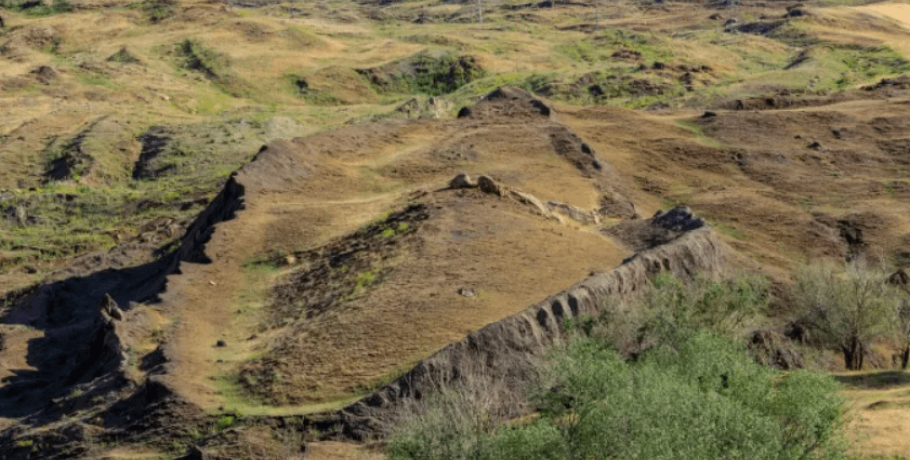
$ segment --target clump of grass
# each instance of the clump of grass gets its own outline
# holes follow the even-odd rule
[[[303,47],[313,47],[325,43],[318,36],[302,27],[296,26],[289,26],[285,33],[287,36],[295,45]]]
[[[294,94],[302,98],[311,104],[329,106],[342,105],[347,102],[329,92],[320,90],[310,87],[306,77],[298,74],[289,74],[284,76],[288,83],[287,87],[291,88]]]
[[[212,49],[207,47],[199,41],[191,39],[186,39],[178,45],[178,49],[183,58],[182,66],[187,69],[200,72],[212,79],[216,79],[229,68],[230,63],[226,56]]]
[[[353,290],[352,295],[356,295],[365,291],[377,282],[377,273],[373,273],[375,272],[371,270],[366,272],[358,274],[356,278],[356,284]]]
[[[235,424],[236,420],[235,416],[231,415],[223,415],[217,420],[214,426],[214,432],[219,433],[229,428]]]
[[[713,223],[712,227],[733,238],[739,240],[745,240],[746,238],[745,234],[741,231],[735,228],[723,224],[717,223]]]

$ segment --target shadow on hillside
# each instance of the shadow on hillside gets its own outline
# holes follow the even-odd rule
[[[22,325],[41,330],[44,336],[28,340],[26,360],[31,369],[13,369],[13,375],[0,381],[0,418],[27,418],[28,423],[37,424],[59,417],[62,413],[53,400],[65,395],[73,385],[95,381],[117,381],[122,379],[100,379],[104,371],[92,366],[98,358],[92,348],[92,335],[100,315],[100,302],[109,294],[123,310],[129,310],[134,303],[156,303],[160,301],[159,295],[165,290],[168,275],[180,272],[180,264],[184,262],[208,264],[212,261],[204,252],[217,224],[234,218],[243,205],[244,187],[231,178],[220,193],[186,230],[181,248],[151,263],[129,268],[112,269],[109,257],[116,254],[116,250],[90,258],[91,264],[83,268],[89,274],[77,274],[67,279],[42,286],[15,302],[14,306],[0,319],[0,323]],[[103,392],[119,389],[105,387]],[[122,381],[113,385],[126,384]]]
[[[26,360],[31,369],[11,369],[14,375],[4,379],[0,388],[0,417],[21,418],[53,407],[53,399],[60,396],[73,385],[90,381],[100,376],[80,373],[90,362],[89,344],[94,326],[100,310],[99,305],[106,294],[110,294],[122,308],[128,309],[131,302],[155,303],[165,287],[166,278],[173,266],[173,256],[152,263],[124,269],[107,269],[84,276],[77,276],[40,287],[34,294],[19,301],[0,321],[4,324],[17,324],[41,330],[44,336],[28,340]]]
[[[850,375],[836,375],[835,378],[843,384],[851,387],[865,389],[889,389],[901,386],[910,386],[910,373],[899,370],[892,370],[888,371]]]

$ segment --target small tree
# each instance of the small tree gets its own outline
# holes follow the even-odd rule
[[[864,350],[872,340],[893,334],[898,321],[899,298],[896,288],[886,283],[886,273],[868,269],[857,263],[852,263],[843,274],[829,265],[821,265],[803,268],[797,275],[797,282],[793,289],[795,303],[814,338],[825,344],[839,349],[844,355],[845,367],[849,370],[862,370]]]

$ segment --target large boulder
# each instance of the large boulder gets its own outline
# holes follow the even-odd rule
[[[478,178],[478,186],[484,193],[497,195],[502,197],[503,191],[500,185],[494,181],[490,176],[483,175]]]

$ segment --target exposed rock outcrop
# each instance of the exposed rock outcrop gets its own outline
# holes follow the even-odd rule
[[[465,173],[461,173],[451,180],[449,184],[449,188],[453,189],[457,189],[472,188],[477,187],[477,183],[476,183]]]
[[[633,248],[636,252],[645,251],[667,243],[691,231],[706,227],[706,223],[700,218],[694,216],[688,207],[678,207],[665,212],[659,211],[648,221],[636,220],[626,221],[604,230],[606,234],[618,239]]]
[[[503,87],[494,91],[472,107],[463,108],[458,114],[458,118],[475,118],[479,119],[506,115],[512,117],[532,117],[541,116],[555,118],[555,112],[553,108],[542,101],[533,97],[524,91],[515,88]]]
[[[556,201],[550,201],[545,204],[533,195],[504,186],[488,176],[484,175],[479,176],[475,184],[466,173],[461,173],[451,180],[449,184],[449,189],[457,189],[476,188],[485,193],[517,201],[530,207],[538,214],[544,217],[554,219],[564,223],[566,218],[576,221],[583,224],[596,225],[601,223],[601,215],[595,210],[587,211],[576,206]]]
[[[87,353],[75,355],[71,359],[83,361],[78,365],[74,366],[75,370],[69,378],[73,383],[90,381],[103,376],[115,374],[126,377],[126,367],[129,361],[129,351],[130,347],[125,336],[123,321],[123,313],[111,297],[106,295],[101,304],[90,337]]]
[[[416,118],[437,119],[444,118],[450,114],[454,106],[450,100],[437,97],[420,98],[422,97],[413,97],[396,108],[396,112],[406,114],[408,118]]]
[[[593,211],[587,211],[576,206],[555,201],[547,201],[547,208],[552,212],[564,216],[581,223],[591,225],[597,225],[601,223],[602,219],[601,215],[597,212]]]

